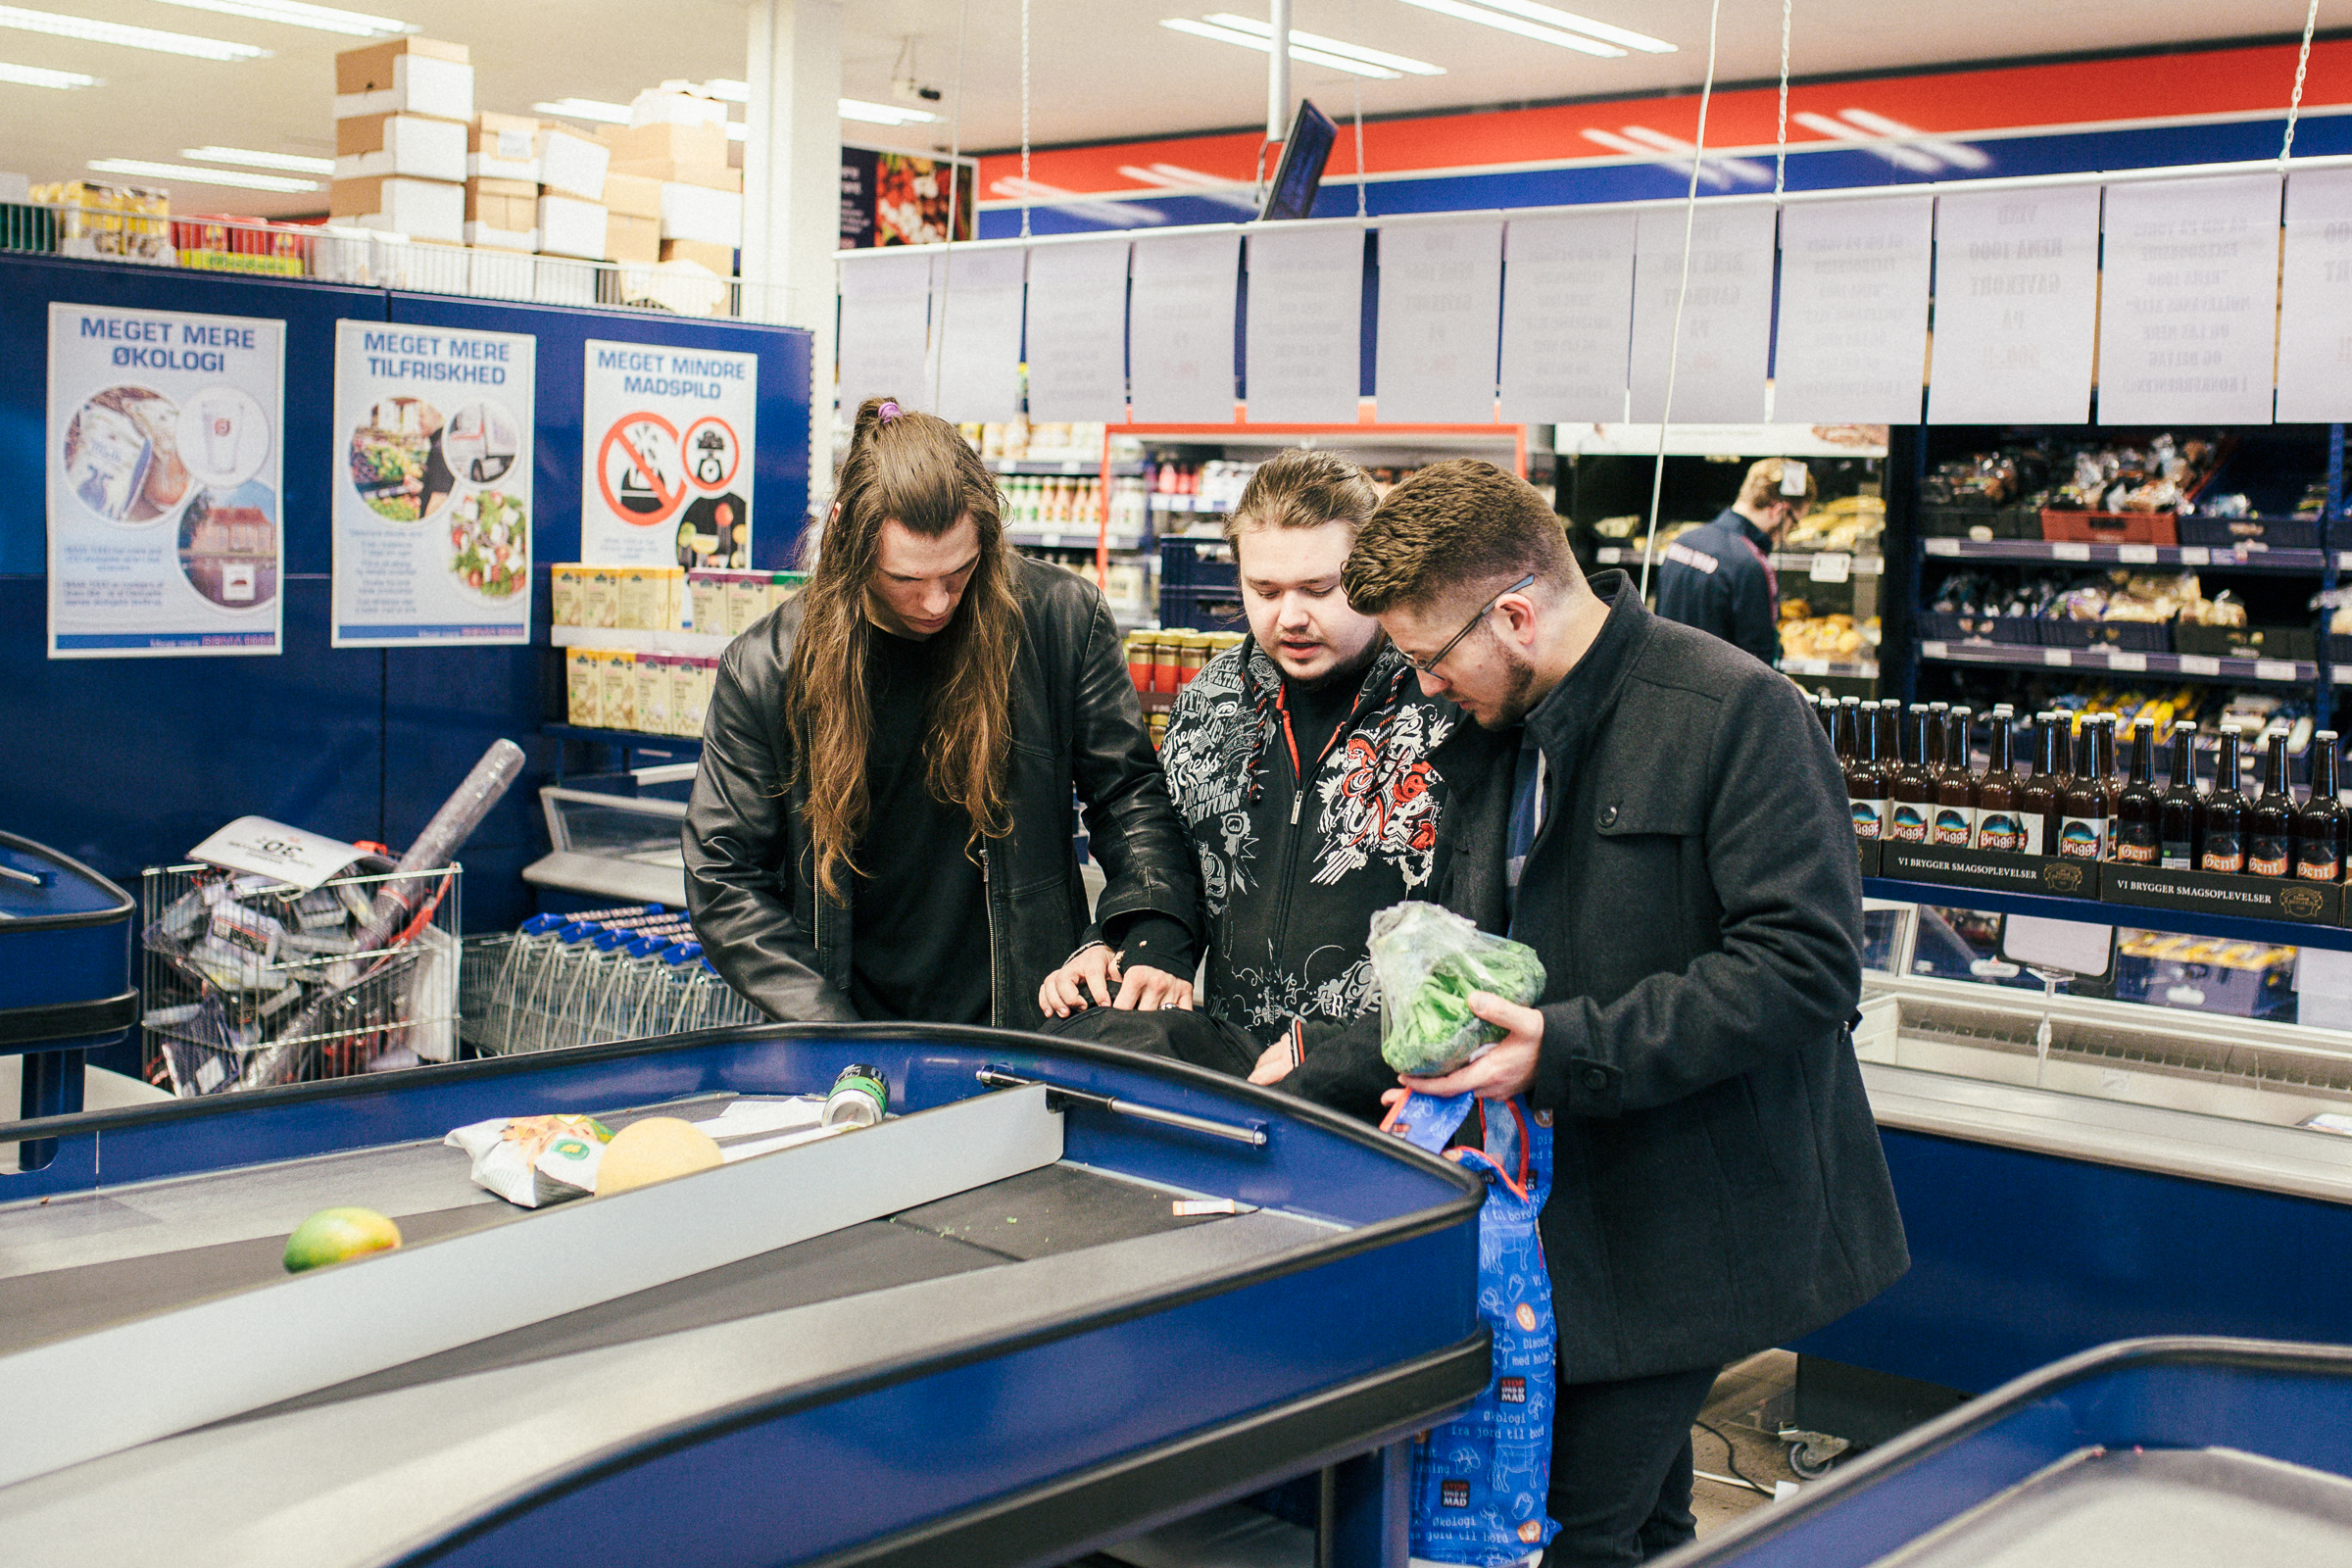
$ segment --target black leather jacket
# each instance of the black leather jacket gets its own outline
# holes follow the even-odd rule
[[[985,845],[985,877],[990,944],[994,1024],[1010,1028],[1039,1028],[1038,988],[1080,943],[1089,916],[1073,841],[1072,789],[1083,803],[1092,852],[1108,877],[1095,914],[1105,923],[1146,910],[1174,919],[1199,940],[1197,873],[1153,751],[1113,621],[1097,588],[1062,568],[1020,559],[1013,573],[1024,625],[1013,675],[1008,835]],[[789,746],[780,694],[800,611],[796,601],[774,610],[732,643],[721,660],[706,719],[703,757],[682,834],[688,903],[705,954],[733,987],[779,1020],[851,1020],[852,919],[848,902],[820,896],[804,823],[805,794],[785,800]]]

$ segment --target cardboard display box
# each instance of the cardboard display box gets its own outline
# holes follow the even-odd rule
[[[2336,884],[2183,870],[2110,861],[2101,866],[2101,898],[2110,904],[2164,909],[2230,914],[2246,918],[2328,925],[2343,924],[2343,888]]]
[[[662,87],[641,90],[631,102],[631,126],[641,127],[664,123],[694,124],[712,123],[723,127],[727,117],[727,105],[717,99],[680,90],[684,82],[665,82]]]
[[[2102,863],[2090,860],[1962,849],[1886,840],[1881,846],[1881,875],[1887,878],[1970,888],[2094,900],[2100,890]]]
[[[662,248],[659,220],[608,210],[606,221],[607,259],[620,263],[654,264],[659,262]]]
[[[336,154],[333,177],[342,180],[397,175],[448,181],[463,181],[466,165],[466,130],[460,123],[411,115],[393,114],[346,118],[336,122]]]
[[[333,113],[336,120],[400,112],[469,123],[473,118],[473,71],[466,46],[406,35],[336,55],[336,88]]]
[[[631,174],[612,172],[606,177],[604,204],[613,216],[659,220],[662,213],[661,181]]]
[[[538,148],[542,122],[532,117],[484,112],[475,116],[468,143],[466,176],[537,183],[540,177]]]
[[[416,239],[462,244],[465,216],[465,187],[459,184],[394,176],[333,181],[330,187],[330,217],[357,226],[399,232]]]
[[[704,269],[722,278],[734,275],[735,248],[690,240],[664,239],[661,243],[660,260],[663,263],[689,263]]]
[[[615,164],[626,162],[668,161],[691,166],[723,167],[727,161],[729,142],[723,123],[691,123],[662,122],[630,127],[612,126],[601,127],[597,137],[609,147]]]
[[[536,203],[541,191],[535,182],[488,178],[475,178],[466,180],[465,216],[468,221],[481,221],[502,228],[527,228],[536,223]]]
[[[683,184],[729,192],[741,192],[743,182],[741,170],[711,163],[697,163],[665,159],[622,159],[616,153],[610,167],[611,172],[667,183]]]
[[[595,260],[608,259],[608,214],[602,205],[565,196],[542,195],[537,204],[537,224],[541,252],[551,255]]]
[[[662,238],[692,240],[713,245],[741,246],[743,200],[738,193],[680,183],[664,183],[662,187],[660,231]]]
[[[540,181],[550,192],[601,203],[611,159],[610,149],[598,141],[555,128],[542,128],[536,146]]]

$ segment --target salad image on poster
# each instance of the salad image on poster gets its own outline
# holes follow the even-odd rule
[[[87,508],[108,522],[147,524],[173,514],[185,500],[192,480],[176,445],[177,406],[163,394],[139,386],[120,385],[106,388],[84,402],[66,427],[62,458],[68,485]]]
[[[451,573],[465,590],[486,601],[506,600],[529,588],[527,536],[528,524],[523,501],[496,489],[481,489],[461,497],[450,512]]]

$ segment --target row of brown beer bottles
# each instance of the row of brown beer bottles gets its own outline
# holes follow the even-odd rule
[[[2314,735],[2309,798],[2298,803],[2291,785],[2284,733],[2268,736],[2261,794],[2248,802],[2240,785],[2242,734],[2225,726],[2215,750],[2215,784],[2210,793],[2198,789],[2195,737],[2184,725],[2174,732],[2167,784],[2156,785],[2152,721],[2134,724],[2127,777],[2116,778],[2116,715],[2084,714],[2079,733],[2070,714],[2053,710],[2034,715],[2030,775],[2020,779],[2014,762],[2014,711],[2004,704],[1990,713],[1988,765],[1981,775],[1970,768],[1970,708],[1940,704],[1865,703],[1850,697],[1818,706],[1843,769],[1855,831],[1860,838],[2303,879],[2339,882],[2352,862],[2352,814],[2338,802],[2338,736],[2328,730]]]

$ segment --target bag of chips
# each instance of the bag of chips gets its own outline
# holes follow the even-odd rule
[[[1506,1031],[1476,1016],[1467,1004],[1471,991],[1484,991],[1521,1004],[1533,1004],[1543,992],[1546,974],[1535,951],[1520,943],[1481,932],[1469,919],[1432,904],[1407,901],[1376,913],[1371,919],[1369,956],[1382,1000],[1382,1056],[1392,1068],[1416,1075],[1438,1075],[1461,1065],[1503,1038]]]
[[[614,1135],[607,1126],[586,1115],[555,1114],[515,1118],[494,1118],[455,1129],[444,1138],[445,1145],[466,1151],[472,1159],[470,1177],[475,1184],[519,1206],[536,1207],[594,1194],[604,1149]]]

